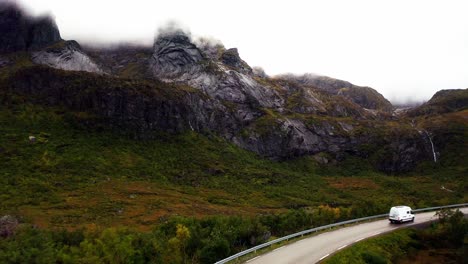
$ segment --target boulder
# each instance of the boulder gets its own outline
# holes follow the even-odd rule
[[[15,232],[19,224],[19,223],[18,219],[10,215],[5,215],[1,217],[0,218],[0,237],[2,237],[4,238],[12,236]]]

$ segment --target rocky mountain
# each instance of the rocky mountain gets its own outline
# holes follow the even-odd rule
[[[321,76],[313,74],[306,74],[298,76],[287,74],[279,77],[295,81],[303,85],[319,88],[329,93],[343,96],[364,108],[383,111],[391,112],[393,108],[392,104],[377,91],[369,87],[364,87],[355,85],[346,81],[336,79],[325,76]]]
[[[100,74],[104,73],[102,69],[86,54],[82,50],[79,44],[75,41],[61,41],[50,46],[40,51],[34,52],[32,54],[32,60],[34,63],[41,64],[49,66],[53,68],[65,70],[70,71],[81,71],[92,72]]]
[[[0,39],[0,53],[11,52],[23,50],[33,50],[42,48],[61,40],[59,31],[53,19],[49,17],[31,17],[18,8],[14,3],[0,3],[0,31],[2,35]]]
[[[451,112],[460,111],[468,109],[468,88],[464,89],[442,90],[437,92],[429,101],[418,107],[414,109],[409,110],[407,114],[411,116],[432,115],[441,114]]]
[[[392,105],[373,88],[356,86],[348,82],[315,75],[269,77],[257,69],[253,69],[241,58],[237,49],[226,49],[221,43],[200,42],[191,38],[189,34],[179,30],[165,31],[157,36],[152,48],[123,46],[106,49],[82,48],[76,41],[62,41],[55,26],[50,26],[48,30],[41,26],[44,38],[33,37],[22,46],[16,42],[16,35],[6,30],[9,40],[1,42],[0,49],[11,53],[1,57],[15,66],[0,68],[4,75],[0,85],[12,93],[28,95],[35,103],[66,106],[71,111],[87,112],[96,117],[93,121],[102,123],[140,138],[151,138],[155,131],[179,133],[190,130],[205,134],[213,134],[224,138],[243,148],[273,159],[287,159],[312,154],[320,164],[333,163],[351,156],[366,158],[377,169],[391,173],[412,170],[420,161],[429,160],[435,155],[434,148],[415,126],[424,126],[424,123],[411,125],[404,118],[392,115]],[[0,20],[7,21],[12,28],[29,28],[24,21],[38,21],[11,9],[2,13]],[[25,51],[42,46],[47,46],[29,52],[25,67],[11,52],[21,50]],[[436,141],[437,148],[442,149],[445,141]]]

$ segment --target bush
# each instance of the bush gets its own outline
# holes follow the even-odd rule
[[[366,252],[362,254],[362,257],[365,262],[365,263],[374,264],[387,264],[387,262],[386,258],[376,253],[372,252]]]

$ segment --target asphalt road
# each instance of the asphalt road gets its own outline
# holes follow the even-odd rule
[[[279,263],[284,264],[289,263],[300,264],[305,263],[309,264],[319,262],[334,253],[340,250],[364,239],[382,234],[397,229],[422,224],[437,219],[434,212],[416,214],[414,223],[409,222],[401,224],[390,224],[388,219],[365,223],[343,228],[313,236],[276,249],[270,252],[247,261],[248,264],[268,264]],[[459,210],[468,215],[468,208],[463,208]]]

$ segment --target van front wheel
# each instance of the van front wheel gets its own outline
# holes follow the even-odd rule
[[[415,220],[414,216],[411,221],[412,222],[414,222],[414,218]]]

